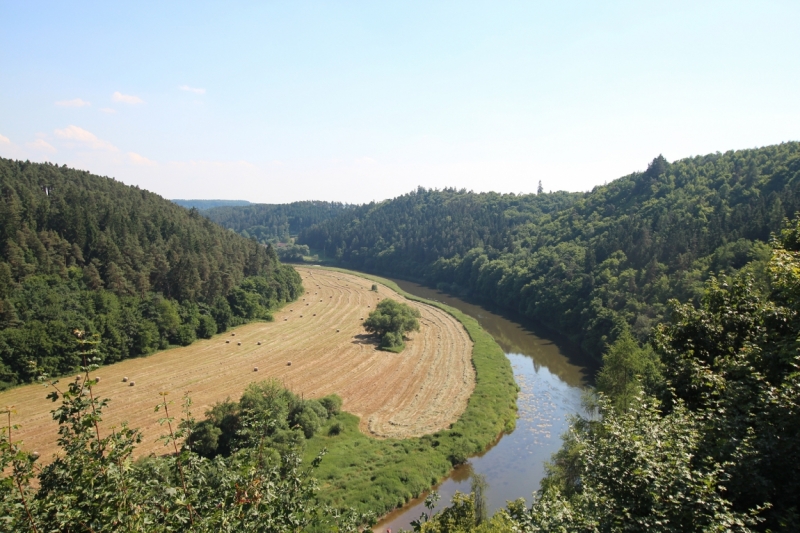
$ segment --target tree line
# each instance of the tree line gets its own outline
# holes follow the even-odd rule
[[[286,204],[254,204],[243,206],[219,206],[204,210],[202,214],[214,222],[234,231],[247,238],[253,238],[264,244],[279,242],[291,242],[291,238],[307,227],[326,221],[352,208],[354,206],[337,202],[309,201],[302,201]]]
[[[633,173],[586,193],[559,193],[523,195],[420,189],[392,200],[357,207],[300,232],[298,241],[348,267],[421,280],[452,293],[476,297],[540,322],[573,339],[588,352],[599,356],[627,324],[640,342],[665,318],[670,297],[699,303],[705,281],[714,273],[732,273],[754,258],[764,263],[769,256],[769,234],[781,229],[784,220],[800,210],[800,143],[786,143],[769,147],[698,156],[669,163],[659,155],[644,172]]]
[[[0,388],[31,380],[40,372],[56,374],[71,372],[78,364],[73,355],[71,331],[77,328],[103,337],[104,363],[141,355],[172,345],[185,345],[248,320],[270,318],[270,309],[297,298],[303,291],[299,275],[291,268],[280,264],[274,249],[229,232],[203,217],[195,210],[186,210],[150,192],[106,178],[62,166],[0,159]]]

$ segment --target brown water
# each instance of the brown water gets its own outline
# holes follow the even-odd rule
[[[565,342],[521,319],[500,315],[485,308],[409,281],[393,280],[404,290],[415,295],[447,304],[475,318],[486,331],[491,334],[510,360],[516,380],[521,389],[518,400],[519,418],[514,432],[503,436],[483,454],[470,458],[468,463],[457,468],[436,489],[441,497],[436,510],[448,505],[455,491],[470,492],[470,476],[474,472],[484,476],[488,484],[487,502],[492,512],[505,506],[507,501],[523,497],[530,504],[532,493],[537,490],[544,473],[544,464],[561,445],[560,437],[568,428],[570,414],[583,414],[581,398],[583,388],[590,384],[598,363]],[[424,510],[424,495],[384,518],[374,531],[411,529],[411,521],[417,519]]]

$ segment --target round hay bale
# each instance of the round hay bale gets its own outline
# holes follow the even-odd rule
[[[258,345],[260,346],[262,344],[261,341],[258,341],[257,344]]]
[[[284,318],[284,321],[288,321],[288,319],[286,318]]]
[[[135,385],[135,381],[130,381],[129,387],[130,385],[131,387]]]
[[[302,316],[304,315],[300,315],[300,318],[304,317]]]
[[[98,377],[95,377],[94,379],[98,384],[101,380],[101,379],[98,375]]]
[[[291,360],[290,362],[289,360],[287,363],[287,366],[291,366],[292,364]]]
[[[313,316],[316,316],[316,313],[314,313]]]
[[[228,340],[225,341],[227,345],[228,344],[231,342]]]
[[[258,367],[254,367],[253,370],[255,372],[259,371],[258,370]]]
[[[337,334],[339,332],[341,331],[338,329],[336,329]]]
[[[240,346],[241,346],[242,343],[241,342],[237,342],[237,345]]]
[[[39,452],[37,451],[33,451],[31,454],[31,455],[34,459],[35,460],[39,458],[40,456]]]
[[[126,382],[128,381],[128,377],[123,377],[122,380],[122,382]]]

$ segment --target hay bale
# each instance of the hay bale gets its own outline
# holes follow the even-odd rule
[[[237,342],[237,345],[240,346],[241,346],[242,343],[241,342]]]
[[[341,331],[338,329],[336,329],[337,334],[339,332]]]
[[[262,344],[261,341],[258,341],[257,344],[258,345],[260,346]]]
[[[258,370],[258,367],[254,367],[253,370],[255,372],[259,371]]]
[[[128,386],[132,386],[131,387],[135,385],[135,381],[130,381],[130,385]]]
[[[291,366],[292,364],[291,360],[290,362],[289,360],[287,363],[287,366]]]
[[[235,336],[236,335],[234,331],[233,333],[232,331],[231,336]]]
[[[316,313],[314,313],[313,316],[316,316]]]
[[[31,454],[34,460],[38,459],[40,456],[39,452],[37,451],[33,451]]]
[[[228,340],[225,341],[227,345],[228,344],[231,342]]]
[[[95,377],[94,380],[98,383],[99,383],[101,379],[98,375],[98,377]]]
[[[122,378],[122,382],[126,382],[128,381],[128,377],[127,376]]]

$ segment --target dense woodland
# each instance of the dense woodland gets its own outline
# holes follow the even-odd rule
[[[188,209],[195,208],[199,210],[206,210],[217,207],[226,206],[244,206],[251,205],[251,202],[244,200],[228,200],[214,199],[210,200],[192,199],[173,199],[172,202]]]
[[[769,147],[696,157],[669,163],[662,156],[653,160],[646,171],[634,173],[587,193],[522,195],[422,189],[386,202],[361,206],[301,232],[297,240],[349,267],[383,274],[422,279],[449,292],[476,297],[545,324],[581,344],[586,351],[599,356],[627,323],[641,342],[664,317],[670,297],[699,303],[704,281],[713,273],[732,273],[752,259],[767,259],[769,234],[780,229],[785,218],[800,210],[800,143],[787,143]]]
[[[241,237],[214,224],[194,210],[187,210],[154,194],[102,177],[60,166],[0,159],[0,388],[32,380],[38,373],[63,374],[78,366],[71,331],[77,328],[102,337],[104,363],[147,354],[172,344],[184,345],[250,319],[270,319],[269,309],[297,297],[303,291],[299,276],[291,267],[281,266],[273,249]]]
[[[204,211],[203,215],[211,220],[248,238],[253,238],[264,244],[279,242],[288,242],[302,230],[335,217],[340,214],[354,208],[350,205],[334,202],[310,201],[303,201],[286,204],[253,204],[245,206],[230,206],[216,207]]]

